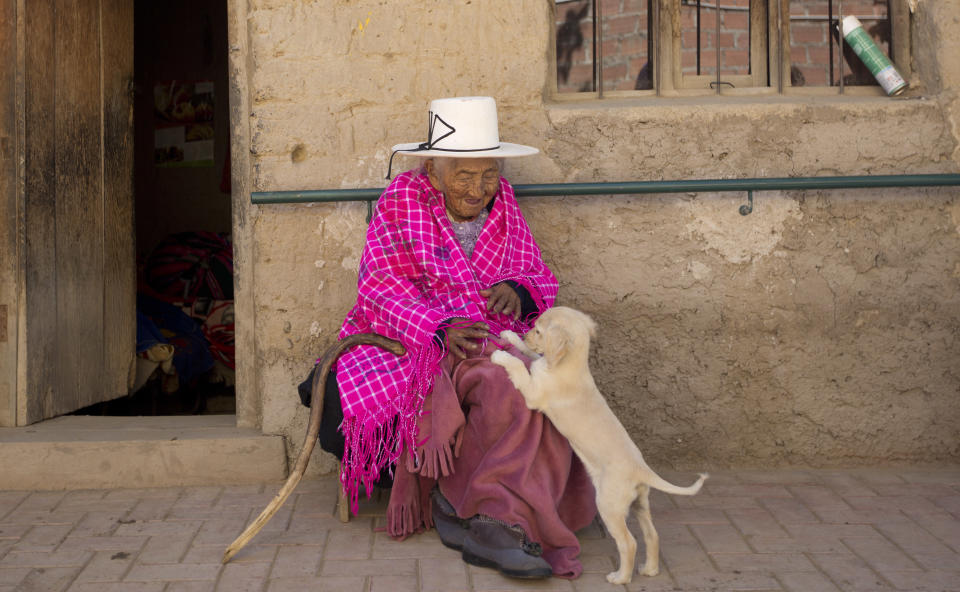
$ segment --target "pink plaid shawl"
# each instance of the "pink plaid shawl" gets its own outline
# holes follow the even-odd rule
[[[400,341],[409,352],[400,358],[373,346],[359,346],[339,357],[337,375],[345,419],[341,429],[346,439],[341,478],[355,510],[360,482],[368,492],[383,468],[397,461],[405,445],[416,450],[416,421],[445,351],[434,335],[440,326],[452,316],[487,322],[493,335],[510,328],[523,335],[530,327],[528,322],[490,313],[479,291],[506,280],[514,280],[528,290],[541,312],[554,303],[559,283],[541,259],[540,251],[520,211],[511,186],[501,177],[500,188],[471,258],[467,259],[447,218],[442,194],[431,185],[424,170],[412,170],[397,176],[380,197],[368,231],[359,269],[357,303],[346,317],[339,338],[362,332],[375,332]]]

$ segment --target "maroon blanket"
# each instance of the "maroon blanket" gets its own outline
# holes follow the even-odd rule
[[[511,524],[520,524],[530,540],[542,544],[544,557],[551,565],[556,576],[577,578],[583,570],[578,558],[580,547],[575,532],[591,523],[596,513],[594,489],[583,466],[573,453],[568,442],[541,413],[529,410],[502,368],[489,361],[490,347],[484,353],[462,361],[447,357],[421,420],[421,446],[415,459],[407,454],[408,464],[399,466],[388,510],[388,532],[400,539],[431,525],[428,492],[437,477],[442,492],[462,518],[483,514]],[[419,470],[420,475],[414,476],[410,469]]]

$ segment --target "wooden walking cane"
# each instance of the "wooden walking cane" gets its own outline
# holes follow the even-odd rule
[[[296,461],[294,469],[281,489],[262,512],[226,550],[221,563],[226,563],[250,541],[266,524],[279,509],[295,488],[304,474],[318,438],[323,405],[323,399],[328,373],[334,362],[344,351],[355,345],[375,345],[399,356],[405,355],[406,351],[400,342],[372,333],[363,333],[349,336],[330,347],[321,358],[319,371],[315,373],[311,387],[311,411],[305,439]]]

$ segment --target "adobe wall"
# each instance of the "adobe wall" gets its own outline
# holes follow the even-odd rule
[[[738,215],[744,194],[526,198],[520,202],[546,258],[561,281],[559,303],[583,309],[598,321],[599,334],[592,357],[596,381],[653,466],[685,468],[955,461],[960,457],[960,188],[759,192],[752,215]],[[545,0],[330,1],[231,0],[234,138],[248,142],[235,164],[247,191],[382,187],[391,144],[424,140],[427,102],[436,97],[481,94],[498,98],[502,139],[540,147],[541,155],[511,162],[506,175],[514,184],[635,180],[957,172],[960,56],[959,0],[921,4],[915,19],[914,79],[909,98],[631,99],[556,103],[551,97],[552,3]],[[288,436],[292,455],[301,444],[307,418],[294,390],[320,352],[332,342],[355,294],[356,270],[366,225],[364,204],[252,206],[243,193],[235,197],[235,227],[238,233],[238,336],[242,421]],[[318,454],[311,471],[331,470],[332,458]],[[414,166],[413,159],[397,157],[395,172]]]

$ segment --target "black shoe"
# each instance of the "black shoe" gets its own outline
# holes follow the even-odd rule
[[[463,543],[462,557],[467,564],[483,567],[492,567],[509,577],[533,579],[551,577],[553,568],[541,557],[540,544],[527,541],[524,531],[519,526],[511,526],[487,516],[479,515],[471,520],[468,533]]]
[[[434,524],[442,543],[451,549],[462,550],[465,538],[468,532],[470,521],[459,518],[451,504],[443,497],[438,488],[434,488],[431,493],[432,507],[431,511]]]

